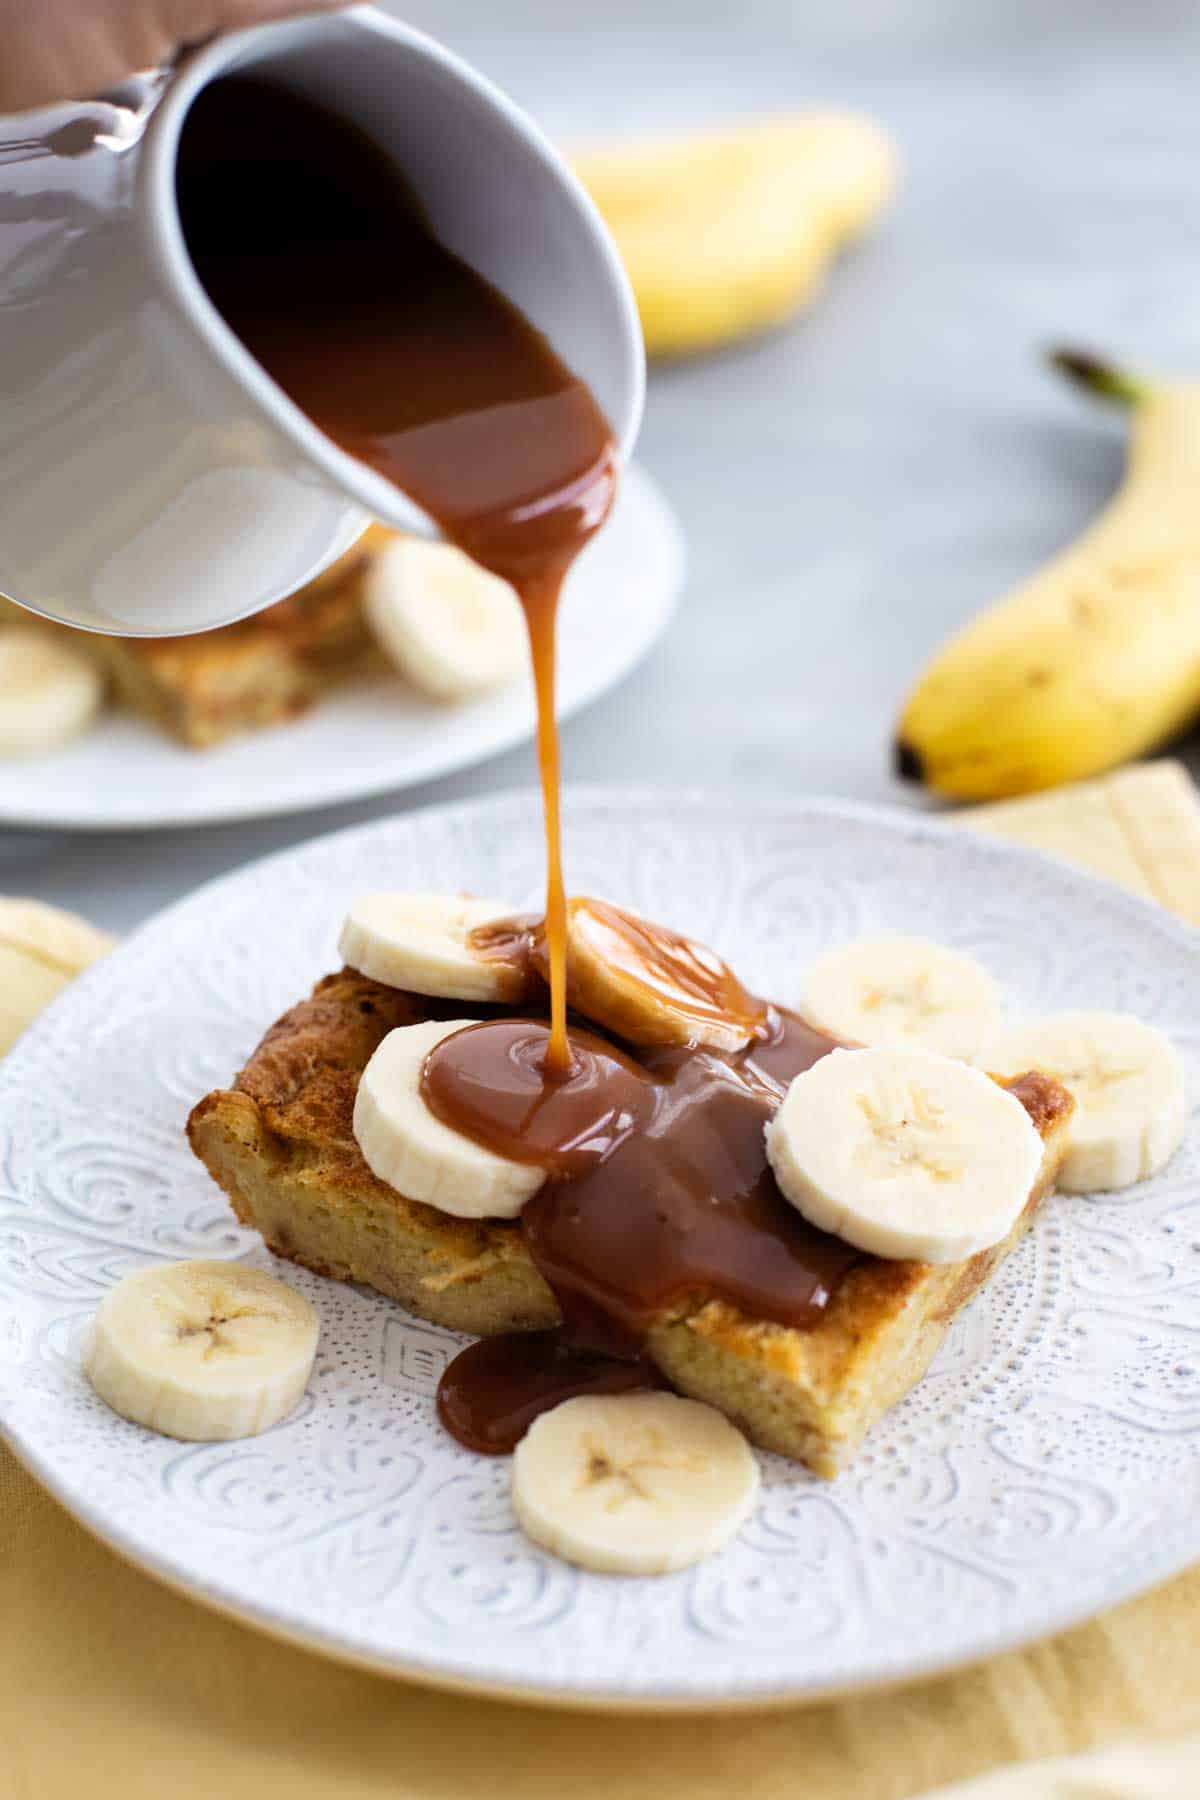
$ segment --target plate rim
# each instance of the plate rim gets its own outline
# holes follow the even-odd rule
[[[437,1689],[557,1709],[617,1714],[751,1713],[898,1688],[969,1668],[1068,1630],[1173,1577],[1200,1559],[1200,1522],[1181,1517],[1175,1532],[1126,1560],[1118,1577],[1106,1577],[1102,1595],[1090,1584],[1074,1603],[1051,1602],[1014,1625],[983,1634],[966,1654],[921,1654],[905,1665],[823,1684],[790,1682],[752,1674],[734,1694],[691,1689],[633,1693],[616,1678],[590,1678],[578,1687],[525,1681],[515,1684],[411,1657],[366,1651],[335,1630],[294,1623],[202,1576],[182,1575],[163,1554],[136,1545],[122,1523],[89,1504],[86,1493],[69,1490],[20,1427],[13,1424],[0,1394],[0,1437],[29,1474],[86,1530],[122,1559],[183,1595],[237,1622],[334,1661]],[[703,811],[707,819],[724,807],[744,822],[846,821],[945,845],[969,837],[972,853],[1001,868],[1014,861],[1048,868],[1056,879],[1115,904],[1184,952],[1200,956],[1200,931],[1167,910],[1052,853],[971,831],[969,826],[916,810],[814,796],[791,797],[777,790],[744,797],[733,785],[582,784],[564,789],[564,823],[577,807],[621,805],[633,811]],[[519,785],[491,795],[429,805],[323,833],[258,858],[210,879],[153,915],[51,1003],[0,1065],[0,1094],[20,1081],[25,1052],[115,959],[136,954],[144,933],[170,930],[176,916],[218,891],[312,850],[408,828],[430,818],[459,823],[481,813],[540,804],[536,790]]]
[[[339,1665],[440,1692],[552,1710],[612,1716],[681,1717],[698,1713],[732,1715],[797,1709],[902,1689],[969,1671],[1002,1656],[1057,1637],[1169,1581],[1200,1559],[1199,1553],[1149,1576],[1135,1575],[1099,1604],[1089,1601],[1054,1617],[1054,1623],[997,1632],[985,1645],[961,1656],[926,1657],[899,1671],[866,1676],[860,1680],[791,1686],[765,1683],[730,1696],[690,1692],[640,1694],[596,1684],[587,1688],[545,1687],[533,1682],[515,1685],[397,1656],[374,1655],[317,1626],[295,1627],[253,1602],[241,1601],[214,1587],[183,1577],[163,1558],[128,1543],[123,1528],[102,1525],[62,1485],[0,1416],[0,1441],[21,1467],[100,1547],[181,1597],[241,1627]]]
[[[361,775],[316,794],[292,795],[262,803],[243,797],[254,790],[240,786],[236,769],[230,769],[223,801],[188,813],[126,807],[97,820],[67,805],[49,809],[37,799],[37,757],[10,766],[29,775],[29,804],[0,799],[0,827],[93,835],[133,831],[193,830],[287,817],[384,797],[443,780],[523,747],[534,739],[535,726],[531,715],[524,723],[514,717],[485,747],[462,745],[434,768],[410,773],[389,766],[386,752],[378,764],[379,774]],[[643,626],[630,638],[628,647],[599,681],[586,676],[579,691],[557,710],[560,725],[582,713],[623,684],[663,638],[677,612],[688,575],[687,537],[680,516],[657,479],[637,460],[626,469],[623,484],[649,518],[666,574],[655,606],[645,612]],[[180,756],[179,780],[186,787],[191,772],[206,765],[186,760],[208,754],[175,743],[144,720],[122,716],[119,723],[131,723],[146,734],[151,752],[174,751]]]

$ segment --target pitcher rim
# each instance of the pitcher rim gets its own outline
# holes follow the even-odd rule
[[[144,235],[158,278],[221,367],[318,471],[377,519],[396,521],[399,489],[331,441],[285,393],[239,339],[206,294],[187,251],[174,190],[176,155],[183,123],[194,100],[204,87],[239,65],[247,53],[269,44],[288,49],[350,23],[386,36],[439,65],[489,103],[567,189],[586,222],[604,263],[619,304],[628,343],[641,346],[640,323],[628,278],[604,221],[582,183],[534,122],[503,91],[444,44],[368,5],[331,13],[273,22],[225,35],[183,57],[147,123],[137,175]],[[629,460],[641,421],[645,394],[644,356],[634,354],[627,417],[614,427],[624,460]],[[401,495],[408,521],[428,518],[407,495]]]

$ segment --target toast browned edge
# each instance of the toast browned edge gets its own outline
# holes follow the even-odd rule
[[[238,1219],[260,1231],[273,1251],[334,1279],[366,1282],[423,1319],[476,1335],[553,1326],[558,1319],[557,1303],[527,1253],[517,1221],[461,1221],[404,1197],[371,1174],[353,1137],[353,1103],[361,1070],[387,1031],[437,1014],[434,1004],[345,970],[319,981],[313,993],[272,1025],[231,1089],[211,1092],[194,1107],[187,1128],[192,1148],[230,1199]],[[1025,1210],[1005,1241],[961,1263],[935,1265],[865,1256],[844,1277],[817,1325],[803,1331],[751,1317],[729,1303],[700,1293],[681,1297],[656,1319],[648,1335],[649,1352],[677,1390],[715,1405],[743,1427],[752,1440],[829,1475],[835,1474],[873,1423],[921,1378],[952,1320],[1020,1240],[1053,1184],[1065,1150],[1073,1099],[1056,1081],[1033,1073],[1012,1084],[1045,1143],[1042,1168]]]

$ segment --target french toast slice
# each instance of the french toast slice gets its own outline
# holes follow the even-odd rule
[[[435,1004],[344,970],[320,981],[312,994],[271,1027],[230,1090],[213,1091],[195,1106],[187,1124],[191,1147],[229,1197],[240,1221],[259,1230],[272,1250],[329,1277],[365,1282],[424,1319],[475,1335],[554,1326],[560,1318],[554,1297],[530,1259],[517,1221],[467,1221],[407,1199],[370,1173],[353,1135],[353,1108],[360,1073],[387,1031],[431,1017]],[[678,1391],[713,1404],[742,1427],[753,1441],[832,1477],[844,1465],[866,1432],[924,1373],[952,1320],[1028,1229],[1062,1162],[1073,1103],[1065,1088],[1033,1073],[1010,1083],[1043,1138],[1043,1162],[1028,1203],[1007,1239],[962,1263],[934,1265],[864,1256],[846,1274],[816,1326],[803,1331],[748,1316],[729,1303],[700,1294],[682,1297],[654,1321],[648,1337],[649,1353]]]
[[[235,734],[280,723],[307,710],[329,687],[377,661],[362,604],[365,577],[380,547],[394,534],[373,524],[345,553],[306,586],[250,618],[211,631],[171,638],[126,639],[79,632],[38,620],[39,629],[69,634],[73,647],[87,655],[110,681],[117,701],[191,748],[208,748]],[[28,615],[8,603],[13,619],[32,624]]]

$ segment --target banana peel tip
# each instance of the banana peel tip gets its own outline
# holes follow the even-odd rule
[[[916,783],[925,783],[925,765],[919,752],[908,742],[901,738],[895,741],[893,747],[893,765],[895,774],[903,780]]]

